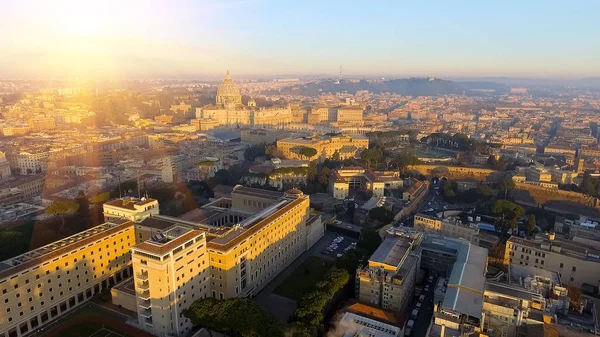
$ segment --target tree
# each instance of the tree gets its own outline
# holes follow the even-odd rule
[[[72,211],[77,211],[79,205],[73,202],[69,202],[55,201],[45,210],[45,214],[50,215],[58,216],[61,220],[61,225],[58,231],[60,233],[65,225],[65,215]]]
[[[590,196],[597,197],[598,195],[598,190],[600,186],[600,182],[599,180],[592,177],[589,172],[585,172],[580,186],[580,192],[586,194]]]
[[[213,177],[216,184],[221,184],[225,185],[229,184],[229,178],[230,174],[228,170],[224,169],[220,169],[215,173],[214,177]]]
[[[281,155],[276,145],[270,145],[266,147],[265,151],[265,155],[269,157],[269,158],[273,158],[280,157]]]
[[[536,219],[534,215],[532,215],[534,214],[530,215],[528,219],[527,224],[528,235],[532,235],[536,228]]]
[[[476,190],[477,195],[481,198],[487,198],[493,195],[493,190],[487,185],[481,185],[483,186],[479,186]]]
[[[509,229],[517,229],[517,222],[518,218],[522,216],[525,212],[523,208],[512,202],[505,200],[498,200],[492,204],[491,211],[500,217],[497,223],[497,227],[505,234]]]
[[[305,147],[307,146],[300,148],[299,152],[298,152],[301,156],[303,158],[309,159],[316,155],[319,152],[315,149],[310,147]]]
[[[252,162],[254,162],[257,157],[264,156],[266,152],[266,150],[264,146],[260,145],[255,145],[247,148],[244,152],[244,157],[247,161]]]
[[[346,214],[350,217],[352,218],[353,217],[355,212],[356,206],[354,201],[349,201],[347,205],[347,207]]]
[[[404,153],[399,155],[396,159],[396,164],[397,166],[399,171],[404,171],[407,167],[411,166],[418,165],[420,161],[419,161],[418,157],[415,156],[407,153]]]
[[[371,209],[370,209],[368,213],[368,214],[371,219],[379,221],[385,225],[390,223],[394,220],[394,216],[393,212],[389,209],[385,207],[375,207]]]
[[[307,172],[307,177],[310,181],[314,180],[317,175],[318,171],[317,165],[316,161],[312,161],[309,165]]]
[[[360,239],[357,243],[357,248],[365,250],[367,254],[365,255],[370,255],[378,248],[381,243],[381,237],[377,231],[373,229],[364,229],[361,233]]]
[[[337,161],[341,160],[341,156],[338,150],[336,150],[333,154],[331,159],[335,161]]]
[[[502,192],[506,192],[515,188],[516,186],[514,182],[511,178],[504,178],[498,182],[498,189]]]
[[[375,163],[375,166],[378,166],[378,164],[381,160],[383,157],[383,151],[379,148],[375,147],[377,148],[365,149],[361,154],[361,159],[366,162],[368,168],[369,167],[370,168],[372,163]]]
[[[327,185],[329,181],[330,169],[326,167],[323,167],[318,175],[318,181],[323,185]]]
[[[186,310],[183,311],[183,315],[191,320],[194,325],[206,327],[213,330],[226,332],[229,335],[244,337],[253,337],[270,336],[283,337],[283,331],[282,327],[271,313],[263,309],[250,299],[244,298],[232,298],[223,300],[219,300],[212,298],[204,298],[196,301]]]

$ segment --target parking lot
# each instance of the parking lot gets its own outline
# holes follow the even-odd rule
[[[424,279],[423,290],[420,296],[416,298],[413,304],[408,311],[409,321],[407,324],[407,329],[405,332],[405,336],[425,336],[429,327],[433,313],[433,299],[435,290],[435,286],[438,278],[434,276],[430,276]],[[411,330],[409,333],[408,328],[411,324],[412,326]],[[413,315],[415,309],[419,312]],[[412,325],[410,322],[412,320]]]
[[[335,258],[336,257],[340,257],[350,250],[356,248],[356,240],[339,234],[332,238],[332,239],[324,249],[320,251],[320,254],[323,255]]]

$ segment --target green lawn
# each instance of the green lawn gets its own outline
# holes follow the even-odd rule
[[[295,301],[299,301],[303,295],[312,290],[316,283],[322,280],[327,273],[334,266],[334,261],[329,260],[318,257],[311,256],[301,265],[287,278],[274,290],[275,294],[291,299]]]

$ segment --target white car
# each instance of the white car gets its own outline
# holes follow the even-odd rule
[[[416,304],[416,308],[419,309],[420,309],[422,304],[423,303],[419,302]]]

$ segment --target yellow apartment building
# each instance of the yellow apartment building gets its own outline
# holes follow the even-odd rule
[[[158,335],[184,336],[191,332],[192,324],[181,312],[186,309],[196,300],[200,298],[206,298],[210,292],[210,279],[208,257],[206,246],[206,235],[205,231],[195,230],[181,226],[175,226],[154,237],[131,248],[138,319],[139,327]]]
[[[119,282],[126,277],[131,276],[131,262],[130,249],[135,243],[134,223],[124,220],[114,220],[7,260],[0,263],[0,337],[19,337],[36,331],[45,324],[71,311],[88,300],[95,294]]]

